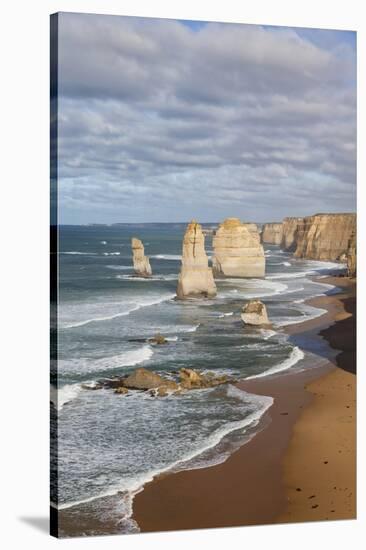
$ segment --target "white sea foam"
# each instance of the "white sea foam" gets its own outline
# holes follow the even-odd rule
[[[50,392],[50,399],[58,411],[60,411],[64,405],[77,397],[82,389],[80,384],[67,384],[57,390],[55,386],[51,385]]]
[[[291,266],[291,263],[289,262],[285,262],[287,261],[281,263],[285,266]]]
[[[277,334],[276,331],[275,331],[268,329],[260,329],[260,332],[263,338],[266,340],[272,337]]]
[[[276,373],[281,372],[290,368],[296,364],[304,358],[304,354],[302,350],[298,347],[294,347],[291,352],[290,356],[286,359],[280,363],[261,373],[247,377],[246,380],[263,377],[271,375]]]
[[[116,278],[119,279],[124,280],[128,280],[132,282],[135,281],[149,282],[156,281],[171,281],[179,279],[177,274],[168,274],[166,275],[155,275],[148,277],[140,277],[132,275],[117,275]]]
[[[120,252],[118,251],[114,252],[104,252],[103,255],[106,256],[119,256],[120,254]]]
[[[220,287],[222,284],[224,288],[229,284],[234,284],[238,287],[233,289],[226,289],[223,293],[221,289],[218,296],[222,297],[229,297],[233,294],[240,294],[242,298],[267,297],[286,292],[288,287],[286,284],[275,281],[256,279],[244,279],[228,278],[220,281]]]
[[[92,256],[97,255],[97,253],[89,252],[71,251],[67,251],[63,252],[59,252],[59,254],[64,255],[79,255]]]
[[[131,270],[134,268],[130,265],[108,265],[104,267],[106,267],[110,269],[117,270]]]
[[[199,328],[200,324],[199,322],[197,325],[191,326],[182,326],[177,328],[176,331],[181,332],[194,332]]]
[[[107,243],[107,241],[101,241],[99,242],[103,245],[106,245]]]
[[[286,272],[279,274],[272,275],[268,275],[266,276],[266,280],[288,279],[295,278],[303,278],[310,274],[310,272],[302,271],[304,272]]]
[[[273,403],[273,398],[266,396],[260,396],[248,393],[229,384],[226,389],[228,396],[246,402],[255,402],[257,406],[255,411],[242,420],[229,422],[222,427],[214,431],[202,444],[201,448],[188,452],[185,456],[166,466],[159,469],[150,470],[131,479],[123,481],[123,484],[116,484],[105,491],[96,495],[80,500],[57,505],[52,503],[53,507],[59,510],[70,508],[82,504],[94,501],[94,500],[109,496],[113,496],[122,491],[129,500],[129,513],[124,516],[123,521],[128,520],[132,514],[132,506],[134,497],[143,490],[145,484],[152,481],[156,476],[169,471],[174,471],[177,469],[184,469],[184,464],[189,463],[207,451],[217,446],[225,436],[234,431],[258,424],[259,421],[263,415]],[[192,463],[189,468],[200,468],[199,464]],[[225,461],[228,456],[223,454],[221,461]]]
[[[306,322],[319,317],[328,312],[325,309],[311,306],[299,300],[295,302],[298,306],[297,311],[299,311],[301,315],[295,316],[287,316],[274,319],[274,324],[278,327],[282,327],[294,324],[298,324]]]
[[[150,258],[166,260],[179,261],[183,258],[182,257],[181,255],[163,254],[159,254],[157,255],[151,255]]]
[[[59,327],[63,329],[68,329],[83,326],[93,322],[100,322],[109,320],[120,317],[126,316],[133,312],[145,307],[149,307],[169,300],[175,297],[175,294],[170,293],[162,295],[153,299],[142,298],[140,302],[126,302],[107,304],[107,310],[109,305],[113,309],[123,308],[123,311],[112,312],[106,315],[99,315],[76,321],[63,321],[61,314],[60,319]],[[85,306],[81,303],[76,305],[77,313],[83,312],[83,308],[87,309],[87,306]],[[98,311],[104,307],[97,304],[92,304],[91,310]]]
[[[148,361],[153,356],[153,350],[149,345],[145,345],[137,349],[127,351],[123,353],[107,357],[97,359],[89,358],[82,358],[66,360],[58,360],[58,367],[60,374],[71,374],[83,375],[90,373],[100,372],[112,369],[118,369],[124,367],[131,367]]]

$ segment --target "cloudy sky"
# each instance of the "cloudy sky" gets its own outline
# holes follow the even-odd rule
[[[356,197],[356,38],[353,32],[196,22],[62,13],[59,17],[59,177],[58,181],[60,222],[70,224],[132,222],[184,221],[195,218],[201,221],[219,221],[230,215],[250,221],[279,220],[288,215],[307,215],[319,212],[355,211]]]

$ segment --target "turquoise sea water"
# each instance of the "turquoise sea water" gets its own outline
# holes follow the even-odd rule
[[[53,361],[51,367],[53,413],[58,416],[58,480],[53,485],[52,501],[63,509],[82,502],[97,509],[104,496],[120,495],[117,515],[122,520],[121,529],[134,530],[138,528],[130,518],[133,495],[155,474],[172,468],[197,467],[225,459],[231,444],[223,445],[223,441],[236,445],[253,435],[260,418],[272,403],[271,398],[251,395],[230,385],[157,399],[141,391],[123,398],[109,390],[90,391],[82,389],[81,384],[106,377],[125,374],[140,365],[172,378],[180,367],[226,373],[241,378],[265,376],[291,369],[306,369],[306,353],[287,339],[282,327],[321,315],[323,311],[304,304],[306,298],[332,291],[332,286],[309,280],[311,275],[324,274],[341,266],[331,263],[297,260],[274,245],[265,245],[266,279],[226,279],[217,281],[218,296],[213,300],[176,301],[174,297],[180,268],[181,244],[186,224],[135,224],[114,226],[61,226],[59,234],[59,251],[58,362]],[[259,298],[265,302],[273,326],[271,330],[243,326],[240,317],[241,306],[250,298]],[[130,244],[132,235],[142,239],[153,270],[152,279],[133,278]],[[143,341],[159,331],[170,340],[168,345],[154,347]],[[211,236],[206,238],[206,252],[211,255]]]

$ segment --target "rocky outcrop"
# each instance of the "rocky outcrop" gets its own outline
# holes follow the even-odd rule
[[[282,223],[282,231],[281,248],[286,251],[290,252],[294,252],[296,250],[298,229],[302,226],[304,218],[300,217],[285,217]]]
[[[118,386],[114,391],[114,393],[121,395],[126,395],[128,394],[128,390],[127,388],[123,386]]]
[[[296,233],[296,247],[294,252],[294,256],[300,258],[305,258],[317,260],[326,260],[335,261],[345,259],[348,251],[350,238],[355,230],[356,224],[356,215],[345,213],[343,214],[318,214],[303,218],[303,222],[298,225]]]
[[[261,301],[257,300],[251,300],[243,307],[241,317],[245,324],[254,325],[266,325],[270,324],[267,313],[266,307]]]
[[[347,275],[352,278],[356,277],[357,269],[357,260],[356,247],[357,249],[356,229],[352,234],[349,241],[348,245],[347,258]]]
[[[120,385],[127,388],[136,389],[140,389],[145,390],[162,386],[165,382],[164,378],[157,374],[146,369],[142,368],[138,368],[130,375],[126,378],[122,379]]]
[[[282,222],[275,222],[269,223],[264,224],[262,229],[261,238],[262,243],[280,245],[282,241],[283,227]]]
[[[223,384],[228,383],[230,380],[228,376],[224,375],[216,376],[212,373],[206,373],[204,374],[192,369],[182,368],[179,372],[180,380],[180,384],[181,388],[186,389],[199,389],[213,387]]]
[[[183,240],[181,269],[178,281],[177,292],[177,298],[182,299],[193,297],[214,297],[216,294],[216,287],[213,276],[212,270],[208,265],[208,258],[205,249],[205,238],[200,224],[193,220],[187,227]]]
[[[133,256],[133,265],[134,271],[136,276],[145,277],[150,277],[152,274],[152,270],[150,264],[149,259],[144,253],[144,247],[142,241],[134,237],[133,237],[131,241],[132,250]]]
[[[258,230],[256,225],[243,223],[237,218],[228,218],[222,223],[221,223],[213,238],[213,247],[214,251],[213,264],[213,271],[215,276],[220,277],[264,277],[265,273],[265,258],[263,248],[260,242]]]
[[[234,383],[235,380],[225,375],[216,375],[211,372],[200,372],[193,369],[183,368],[176,374],[180,378],[176,380],[165,378],[153,372],[143,368],[138,368],[128,376],[111,378],[98,381],[98,389],[102,388],[113,389],[116,394],[123,395],[129,395],[129,390],[146,391],[153,397],[161,397],[174,394],[179,394],[183,391],[188,390],[209,388],[228,383]]]
[[[162,335],[159,333],[158,333],[153,336],[153,337],[148,339],[148,342],[152,344],[161,345],[163,345],[168,344],[168,340]]]

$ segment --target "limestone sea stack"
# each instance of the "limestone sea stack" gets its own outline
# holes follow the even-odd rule
[[[133,266],[135,275],[142,277],[150,277],[152,274],[152,270],[150,264],[149,259],[144,253],[144,247],[142,241],[134,237],[133,237],[131,242],[133,257]]]
[[[346,259],[351,237],[356,227],[356,215],[351,213],[338,213],[336,214],[318,214],[303,218],[303,222],[298,225],[296,237],[296,248],[294,252],[294,256],[300,258],[305,258],[317,260],[328,260],[333,261]]]
[[[193,297],[206,297],[210,298],[216,296],[216,287],[213,276],[212,270],[208,265],[208,258],[205,249],[205,238],[200,224],[193,220],[188,225],[183,240],[181,269],[178,281],[177,292],[177,298],[182,299]]]
[[[296,250],[297,242],[297,237],[298,229],[303,223],[303,217],[285,217],[282,223],[282,231],[281,248],[286,251],[290,252],[294,252]]]
[[[258,300],[251,300],[243,307],[241,317],[245,324],[254,325],[269,325],[271,321],[269,321],[265,304]]]
[[[262,229],[261,238],[262,243],[280,245],[282,240],[283,226],[282,222],[275,222],[269,223],[264,224]]]
[[[245,278],[256,277],[264,277],[265,273],[265,259],[263,247],[260,242],[260,238],[256,224],[243,223],[237,218],[228,218],[222,223],[221,223],[213,238],[213,247],[214,251],[213,264],[213,271],[215,276],[220,277],[241,277]]]

